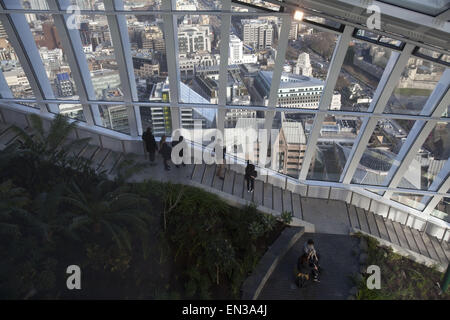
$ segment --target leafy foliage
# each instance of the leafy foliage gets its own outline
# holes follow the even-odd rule
[[[74,128],[74,123],[58,114],[46,129],[40,118],[31,115],[32,130],[17,129],[21,138],[0,153],[0,299],[69,298],[107,297],[114,298],[180,298],[187,297],[207,299],[214,297],[238,297],[242,282],[255,266],[270,241],[284,227],[275,218],[258,212],[253,205],[240,209],[231,207],[214,195],[193,187],[149,181],[141,183],[129,183],[129,178],[139,172],[141,165],[132,157],[126,157],[118,167],[118,177],[113,181],[92,169],[89,162],[76,158],[76,151],[88,140],[66,141]],[[76,263],[82,268],[84,289],[80,294],[66,290],[66,267]],[[261,229],[257,232],[248,232],[256,227]]]

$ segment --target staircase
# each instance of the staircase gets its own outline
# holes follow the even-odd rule
[[[308,198],[304,198],[299,194],[264,181],[257,179],[253,193],[247,192],[243,174],[233,170],[227,169],[223,180],[216,175],[216,165],[198,164],[177,168],[172,165],[171,172],[163,169],[162,161],[158,155],[156,161],[158,165],[150,166],[131,178],[131,181],[142,181],[149,179],[187,184],[191,182],[208,190],[215,189],[235,197],[275,211],[280,213],[284,211],[292,212],[294,217],[317,225],[327,223],[327,230],[332,230],[333,226],[344,225],[346,234],[352,229],[357,229],[386,241],[424,256],[439,264],[446,266],[450,260],[450,253],[449,246],[447,241],[440,242],[437,238],[378,215],[342,201]],[[124,158],[124,154],[94,145],[86,143],[75,148],[70,152],[75,156],[90,159],[92,168],[98,171],[103,171],[110,177],[114,177],[119,163]],[[0,122],[0,151],[18,138],[18,134],[8,125]],[[136,156],[136,161],[143,163],[149,161],[143,156]],[[327,233],[343,234],[343,231]],[[321,212],[317,209],[319,204],[322,208]],[[315,206],[311,204],[316,199]],[[320,214],[325,217],[316,217]]]
[[[382,216],[355,206],[346,204],[349,222],[351,227],[355,229],[382,239],[386,241],[429,258],[444,265],[448,264],[450,260],[450,252],[448,242],[444,241],[440,241],[435,237],[419,231],[417,229],[411,228],[400,223],[383,217]]]

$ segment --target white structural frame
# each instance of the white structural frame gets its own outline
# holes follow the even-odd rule
[[[265,128],[271,129],[275,113],[285,111],[315,114],[313,128],[308,138],[304,159],[297,182],[312,186],[341,187],[361,190],[378,200],[389,202],[394,192],[425,195],[423,200],[426,206],[422,212],[426,218],[444,197],[450,197],[448,191],[450,183],[449,173],[450,161],[445,165],[428,190],[410,190],[398,187],[401,178],[428,134],[438,122],[450,122],[450,118],[441,116],[443,109],[449,105],[449,94],[450,73],[448,66],[420,115],[383,114],[386,104],[408,61],[418,46],[429,49],[434,47],[374,30],[370,31],[404,42],[402,47],[392,49],[391,57],[376,90],[369,110],[364,112],[329,110],[334,89],[350,43],[354,38],[354,30],[360,26],[337,19],[344,26],[339,30],[302,21],[306,25],[340,35],[329,66],[325,85],[318,109],[286,108],[277,107],[278,91],[288,44],[288,37],[295,8],[291,4],[286,6],[282,12],[270,12],[254,9],[249,12],[232,12],[231,0],[222,1],[222,10],[192,11],[176,11],[176,0],[162,1],[161,11],[124,11],[123,0],[104,0],[105,11],[81,10],[81,14],[105,15],[107,18],[124,95],[124,101],[100,101],[96,99],[78,31],[66,27],[69,0],[48,0],[49,10],[43,11],[22,8],[18,0],[0,0],[0,20],[27,76],[34,94],[35,99],[17,99],[13,97],[1,71],[0,76],[0,104],[35,103],[40,107],[40,114],[59,113],[59,104],[82,104],[85,121],[84,126],[103,132],[99,111],[98,105],[124,105],[127,109],[130,134],[126,135],[109,130],[111,134],[121,138],[125,136],[132,140],[138,139],[143,130],[140,115],[140,107],[170,107],[172,130],[179,129],[181,125],[181,108],[217,108],[216,122],[218,130],[223,130],[226,109],[247,109],[265,112]],[[226,96],[229,33],[232,16],[279,16],[282,22],[269,97],[267,106],[241,106],[227,105]],[[218,104],[194,105],[180,102],[180,71],[178,65],[177,15],[215,15],[221,18],[220,35],[220,54]],[[138,102],[126,15],[150,15],[162,16],[166,48],[170,94],[170,102]],[[377,186],[352,183],[352,178],[378,121],[383,118],[416,120],[416,124],[409,134],[384,185]],[[352,150],[338,182],[320,181],[307,179],[309,169],[314,156],[323,121],[328,114],[333,115],[350,115],[364,118],[361,129],[354,142]],[[25,16],[28,13],[42,13],[51,15],[57,28],[78,92],[79,100],[56,99]],[[449,54],[445,49],[437,48],[437,52]],[[372,190],[384,191],[381,196]],[[327,16],[328,20],[333,20],[333,16]],[[291,177],[285,177],[287,183]]]

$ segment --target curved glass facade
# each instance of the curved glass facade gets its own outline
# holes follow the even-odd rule
[[[449,156],[448,118],[450,77],[448,52],[418,47],[402,39],[379,34],[308,14],[302,21],[294,20],[294,13],[263,1],[244,1],[249,7],[229,1],[149,0],[42,0],[30,1],[2,0],[0,18],[1,103],[19,103],[39,108],[43,112],[64,113],[91,126],[99,126],[137,137],[150,125],[157,136],[168,135],[176,129],[221,131],[229,150],[240,150],[238,156],[246,161],[249,152],[271,160],[271,164],[258,164],[305,183],[310,181],[368,189],[375,186],[377,195],[443,220],[448,220]],[[250,129],[258,134],[247,151],[231,140]],[[262,129],[271,142],[278,141],[277,149],[262,142]]]

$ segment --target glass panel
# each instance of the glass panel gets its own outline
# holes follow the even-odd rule
[[[322,127],[320,131],[320,136],[315,147],[315,151],[308,174],[307,179],[315,180],[332,181],[337,182],[339,180],[361,126],[363,118],[359,117],[345,116],[335,116],[327,115],[324,120]],[[313,121],[306,124],[306,131],[312,130]]]
[[[378,40],[380,37],[381,36],[377,34],[366,30],[358,29],[356,33],[356,36],[359,37],[366,38],[370,40],[378,41]]]
[[[59,107],[60,113],[74,119],[76,119],[80,121],[85,121],[85,118],[83,112],[83,108],[81,104],[60,104]]]
[[[227,98],[227,102],[234,105],[257,105],[262,106],[267,104],[270,87],[271,77],[275,62],[275,56],[277,51],[278,39],[277,30],[279,30],[281,19],[270,16],[246,18],[239,16],[232,16],[231,21],[229,52],[229,66]]]
[[[100,11],[105,10],[104,4],[103,1],[89,0],[70,0],[71,5],[77,5],[80,9],[81,10],[98,10]],[[42,3],[42,0],[38,0],[41,1]]]
[[[445,67],[439,64],[415,57],[411,57],[407,65],[403,71],[402,75],[393,92],[387,104],[384,113],[408,114],[417,115],[421,113],[422,109],[431,93],[435,87],[445,69]]]
[[[286,54],[286,59],[278,93],[278,98],[277,107],[317,109],[322,95],[328,70],[330,60],[336,45],[337,39],[337,35],[319,30],[294,21],[292,24],[289,36],[289,42]],[[337,93],[333,95],[332,109],[340,109],[340,95]],[[260,79],[270,78],[264,82],[270,83],[271,78],[269,73],[262,72]],[[269,90],[271,86],[266,86]]]
[[[217,133],[216,126],[216,114],[217,110],[209,108],[197,108],[180,108],[181,116],[181,125],[184,130],[182,134],[185,139],[193,141],[200,144],[207,145],[211,144],[214,140]]]
[[[149,101],[154,94],[154,91],[158,89],[157,84],[168,82],[167,71],[167,64],[165,38],[163,31],[163,22],[161,16],[136,16],[128,15],[127,18],[128,31],[132,50],[132,56],[135,78],[139,101]]]
[[[230,109],[226,111],[225,118],[225,131],[224,133],[225,143],[227,147],[227,152],[237,157],[238,159],[243,160],[249,159],[256,165],[258,161],[259,153],[259,143],[260,139],[259,135],[260,131],[264,129],[265,120],[264,116],[264,112],[259,112],[243,109]]]
[[[260,0],[239,0],[240,3],[242,3],[242,6],[233,6],[233,11],[240,11],[241,8],[245,8],[245,4],[249,4],[249,5],[265,9],[266,10],[278,11],[280,10],[280,6],[272,3]]]
[[[450,1],[428,1],[406,0],[383,0],[380,2],[385,2],[393,5],[429,15],[435,16],[444,11],[450,8]]]
[[[382,36],[378,42],[385,43],[396,46],[396,47],[400,47],[403,43],[402,41],[393,39],[383,36]]]
[[[450,123],[440,122],[435,127],[427,138],[414,159],[409,166],[408,170],[402,178],[399,187],[404,188],[408,188],[428,190],[450,156]],[[444,180],[447,173],[445,173]]]
[[[152,128],[153,134],[160,137],[164,135],[171,136],[172,131],[171,118],[171,111],[169,107],[147,107],[141,106],[140,111],[142,126],[144,132],[148,127]]]
[[[372,100],[374,94],[391,54],[391,50],[385,47],[358,40],[352,40],[345,57],[344,61],[335,89],[341,95],[341,109],[348,111],[367,111]],[[330,109],[334,108],[332,103]]]
[[[303,19],[303,20],[321,25],[333,28],[334,29],[340,29],[342,25],[339,23],[329,19],[321,17],[309,15],[306,15]]]
[[[392,119],[379,120],[370,139],[367,147],[358,165],[352,180],[352,183],[379,185],[384,185],[389,182],[386,180],[390,169],[396,158],[414,123],[414,120]]]
[[[124,10],[136,11],[137,10],[161,10],[161,1],[153,0],[123,0],[124,6]],[[148,16],[144,18],[149,20],[150,16],[149,16]]]
[[[208,103],[217,104],[218,79],[220,56],[218,44],[220,35],[220,18],[216,16],[200,16],[187,15],[178,17],[178,30],[179,60],[180,76],[182,81],[186,86],[180,87],[180,102],[200,104]]]
[[[391,200],[398,202],[414,209],[422,211],[425,207],[425,204],[421,202],[424,197],[423,195],[413,194],[397,193],[393,193]]]
[[[25,9],[40,10],[49,10],[49,8],[46,0],[37,0],[39,1],[33,0],[20,0],[21,3],[23,8]]]
[[[314,120],[315,115],[306,113],[296,113],[276,112],[272,127],[272,138],[275,137],[278,139],[272,141],[271,149],[268,155],[272,163],[271,168],[275,169],[279,172],[295,178],[298,178],[302,166],[307,143],[310,134],[310,130],[306,129],[310,123]],[[276,147],[278,147],[278,152],[275,155]],[[272,145],[278,141],[278,145]]]
[[[99,106],[100,116],[102,120],[101,126],[121,132],[128,134],[130,133],[128,118],[128,114],[127,107],[123,105],[103,105]]]
[[[117,61],[116,61],[110,32],[106,16],[102,15],[97,15],[90,17],[85,15],[83,20],[86,24],[80,31],[82,42],[86,41],[85,51],[89,69],[91,70],[91,78],[95,93],[98,100],[115,101],[123,101],[123,93],[121,85],[121,80],[119,74]]]
[[[448,222],[450,222],[450,197],[443,197],[436,207],[431,213],[431,215]],[[446,192],[449,193],[449,191]]]
[[[209,10],[220,10],[222,6],[221,1],[217,0],[203,1],[181,0],[176,0],[176,10],[185,11]]]
[[[78,100],[77,90],[72,75],[70,67],[54,22],[52,16],[47,14],[41,14],[35,21],[30,20],[29,23],[31,31],[35,40],[46,72],[56,98],[61,99]]]
[[[10,88],[12,92],[14,98],[21,98],[25,99],[30,98],[34,98],[34,93],[33,93],[27,77],[24,71],[21,66],[20,62],[9,40],[5,30],[3,26],[0,21],[0,57],[1,69],[6,82]]]

